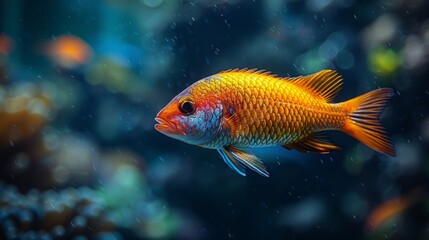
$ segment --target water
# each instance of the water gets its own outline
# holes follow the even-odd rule
[[[320,1],[242,0],[172,1],[163,0],[111,1],[19,1],[0,1],[0,239],[62,239],[407,239],[428,239],[429,210],[428,205],[429,93],[428,76],[429,28],[428,1],[374,1],[328,0]],[[281,76],[305,75],[324,69],[336,69],[344,78],[344,87],[334,102],[340,102],[380,87],[393,87],[396,93],[380,118],[397,150],[396,158],[379,154],[342,133],[328,133],[331,140],[342,147],[342,151],[324,155],[298,153],[278,147],[254,149],[268,167],[270,178],[264,178],[249,170],[247,177],[240,176],[227,167],[216,151],[189,145],[167,137],[153,129],[155,114],[183,89],[201,78],[232,68],[252,68],[265,69]]]

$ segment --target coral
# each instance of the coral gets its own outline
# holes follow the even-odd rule
[[[111,236],[121,240],[121,235],[117,232],[114,223],[110,220],[106,210],[93,190],[86,188],[75,189],[69,188],[58,192],[51,190],[43,192],[33,189],[26,194],[19,193],[15,187],[1,183],[0,184],[0,239],[13,239],[17,238],[22,239],[68,239],[79,236],[89,238],[103,239]]]
[[[36,86],[32,84],[23,84],[16,88],[6,88],[0,87],[0,95],[1,99],[0,104],[0,152],[8,152],[23,147],[35,138],[47,122],[52,108],[52,104],[48,97],[38,90]]]

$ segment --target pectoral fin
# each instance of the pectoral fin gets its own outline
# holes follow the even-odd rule
[[[236,114],[233,110],[227,111],[225,109],[224,116],[225,116],[224,119],[222,126],[222,128],[229,131],[231,136],[231,137],[235,137],[237,135],[239,126],[240,126],[240,120],[238,114]]]
[[[245,169],[245,167],[232,156],[229,152],[224,149],[217,149],[222,158],[229,167],[233,170],[239,174],[243,176],[246,176]]]
[[[261,160],[253,154],[251,153],[245,152],[244,150],[240,149],[231,146],[227,146],[229,147],[226,147],[224,151],[225,151],[241,164],[247,167],[265,177],[269,177],[269,174],[265,166]]]

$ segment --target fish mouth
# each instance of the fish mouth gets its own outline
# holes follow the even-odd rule
[[[155,120],[158,123],[154,125],[154,128],[158,131],[165,134],[176,134],[176,129],[177,129],[175,124],[165,119],[160,117],[156,117]]]

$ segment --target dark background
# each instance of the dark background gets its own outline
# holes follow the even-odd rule
[[[172,239],[429,239],[429,165],[428,161],[429,123],[429,86],[428,82],[429,26],[428,1],[355,1],[351,0],[301,1],[285,0],[251,1],[233,0],[169,1],[165,0],[29,1],[0,1],[0,179],[0,238],[35,238],[54,237],[63,228],[63,238]],[[265,69],[281,76],[307,75],[325,68],[335,69],[344,76],[344,87],[335,101],[340,102],[380,87],[393,87],[396,93],[380,118],[397,150],[397,157],[391,157],[375,152],[342,133],[329,133],[330,138],[344,149],[328,155],[304,154],[275,147],[255,150],[268,166],[270,179],[251,172],[244,178],[229,170],[215,151],[192,146],[166,137],[153,129],[155,114],[183,89],[199,79],[226,69],[247,67]],[[374,225],[374,215],[382,220]]]

